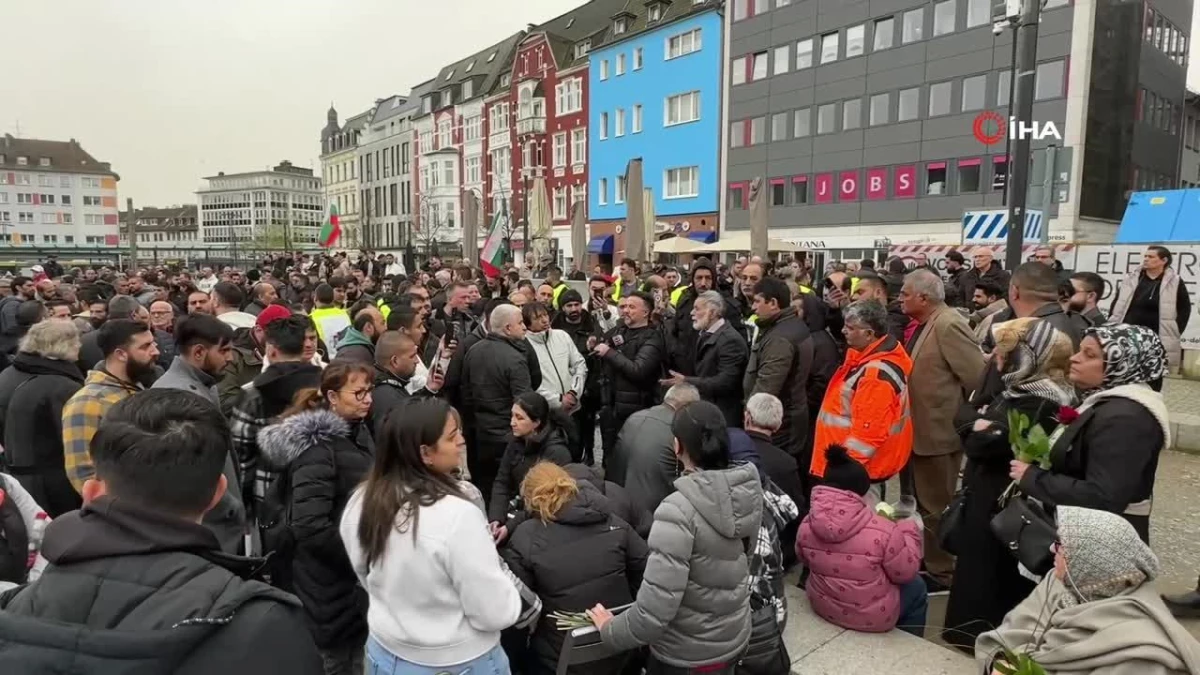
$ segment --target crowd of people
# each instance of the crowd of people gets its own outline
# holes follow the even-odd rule
[[[813,269],[805,261],[740,258],[726,266],[699,257],[683,268],[624,259],[612,275],[607,269],[447,266],[436,256],[410,274],[389,255],[270,256],[252,269],[63,269],[54,258],[0,284],[0,583],[0,669],[6,672],[347,673],[557,673],[570,657],[566,631],[590,623],[604,652],[570,673],[787,673],[785,576],[795,571],[815,614],[849,630],[927,635],[928,595],[950,594],[941,640],[976,657],[988,674],[1022,650],[1052,672],[1200,672],[1200,647],[1170,615],[1200,610],[1200,594],[1159,598],[1149,527],[1159,455],[1171,442],[1161,380],[1176,364],[1191,305],[1166,248],[1152,246],[1103,314],[1099,276],[1062,270],[1048,247],[1009,273],[985,249],[947,254],[946,274],[894,258]],[[1014,440],[1036,424],[1047,452],[1043,462],[1014,455]],[[1034,526],[1009,531],[1016,510]]]

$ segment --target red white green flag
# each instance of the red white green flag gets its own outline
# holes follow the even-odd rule
[[[495,214],[491,226],[480,255],[480,265],[485,274],[490,277],[498,277],[501,273],[504,254],[504,239],[508,223],[506,206]]]
[[[331,248],[335,246],[341,234],[340,219],[336,203],[331,203],[330,205],[328,221],[323,225],[318,237],[318,244],[325,248]]]

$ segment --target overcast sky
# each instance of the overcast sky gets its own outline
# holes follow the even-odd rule
[[[39,2],[0,1],[0,18],[8,63],[0,75],[0,133],[59,140],[75,138],[100,161],[109,161],[121,176],[120,196],[133,198],[139,206],[192,202],[202,177],[218,173],[261,169],[286,158],[302,166],[318,166],[319,134],[331,99],[343,119],[369,108],[375,99],[402,92],[433,76],[443,66],[498,41],[529,24],[546,21],[583,0],[49,0]],[[1188,78],[1191,89],[1200,90],[1200,69],[1193,61]],[[1194,22],[1192,35],[1200,35],[1200,22]]]

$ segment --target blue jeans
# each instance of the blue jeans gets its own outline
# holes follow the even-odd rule
[[[924,581],[919,574],[912,581],[900,586],[900,613],[896,628],[903,631],[919,637],[923,637],[928,606],[928,598],[926,586]]]
[[[438,667],[431,667],[414,664],[406,661],[393,654],[373,637],[369,637],[366,648],[367,661],[365,675],[443,675],[448,672],[457,675],[510,675],[509,661],[499,644],[491,650],[471,661],[450,666]]]

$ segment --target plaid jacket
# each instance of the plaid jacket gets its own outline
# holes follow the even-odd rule
[[[242,394],[240,399],[230,412],[229,420],[235,458],[238,463],[243,483],[243,503],[247,505],[248,512],[265,497],[266,491],[276,474],[268,468],[259,466],[259,458],[258,433],[273,421],[267,416],[261,393],[251,383],[242,387]]]
[[[799,518],[799,510],[793,500],[765,475],[761,478],[764,484],[762,521],[749,561],[752,609],[758,609],[769,604],[775,607],[778,624],[781,628],[786,624],[787,608],[784,584],[783,556],[778,533],[786,528],[788,524]]]
[[[93,370],[88,373],[84,386],[69,399],[63,408],[62,419],[64,455],[64,466],[67,476],[76,490],[81,492],[84,481],[95,474],[90,455],[90,444],[105,414],[117,403],[140,391],[142,387],[121,380],[103,370]]]

